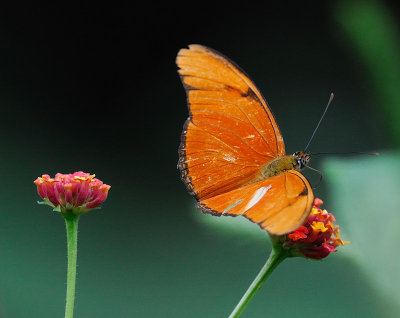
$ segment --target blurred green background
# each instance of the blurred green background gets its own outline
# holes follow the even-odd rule
[[[68,173],[80,170],[92,173],[112,187],[103,208],[83,216],[80,221],[77,288],[75,317],[227,317],[265,261],[270,249],[267,235],[255,225],[238,219],[212,217],[195,210],[195,200],[188,195],[176,169],[181,130],[187,115],[186,97],[176,71],[175,58],[179,49],[193,43],[209,46],[230,57],[249,74],[269,102],[284,136],[288,153],[303,149],[333,90],[335,99],[310,148],[311,152],[380,152],[381,156],[330,156],[313,158],[311,165],[323,172],[324,178],[315,194],[325,201],[324,207],[335,214],[344,239],[352,242],[320,263],[298,258],[287,260],[276,270],[244,312],[242,317],[399,317],[400,278],[398,268],[399,183],[400,109],[400,62],[399,11],[395,1],[322,1],[296,2],[282,1],[260,7],[247,3],[219,8],[198,3],[185,9],[171,6],[155,7],[153,3],[92,5],[33,4],[25,6],[5,7],[0,10],[0,130],[0,207],[2,215],[0,226],[0,318],[63,317],[66,281],[66,239],[63,219],[49,208],[35,204],[39,200],[33,180],[42,174]],[[314,185],[319,176],[307,174]]]

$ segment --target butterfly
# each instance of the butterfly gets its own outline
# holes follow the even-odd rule
[[[189,193],[197,199],[197,207],[206,213],[218,216],[244,216],[272,235],[283,235],[301,226],[310,213],[314,199],[312,188],[305,176],[298,171],[307,166],[311,155],[300,151],[292,155],[286,155],[283,138],[275,119],[266,101],[249,77],[233,62],[216,51],[201,45],[193,45],[179,51],[176,60],[178,71],[187,94],[189,117],[184,124],[179,151],[178,169]]]

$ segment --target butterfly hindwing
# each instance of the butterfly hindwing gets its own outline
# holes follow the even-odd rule
[[[240,188],[205,200],[198,204],[204,210],[210,209],[216,215],[243,216],[256,223],[262,228],[272,234],[281,235],[287,233],[301,225],[307,217],[311,209],[314,198],[313,192],[309,183],[303,175],[295,170],[288,170],[274,177],[244,186]],[[215,211],[221,211],[217,214]]]

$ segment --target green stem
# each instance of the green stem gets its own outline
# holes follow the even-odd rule
[[[277,266],[288,256],[284,250],[278,246],[274,245],[272,249],[271,253],[267,261],[260,271],[243,296],[230,315],[229,318],[234,318],[239,317],[255,294],[261,287],[264,282],[270,275]]]
[[[76,276],[77,252],[77,241],[78,223],[79,215],[70,213],[63,214],[66,224],[67,239],[68,257],[67,280],[66,304],[65,311],[65,318],[73,318],[75,294]]]

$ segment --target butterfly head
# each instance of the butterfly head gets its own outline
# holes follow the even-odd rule
[[[295,167],[299,170],[303,169],[306,166],[308,166],[308,164],[311,158],[311,155],[302,151],[298,151],[293,154],[296,159],[297,163],[297,167]]]

